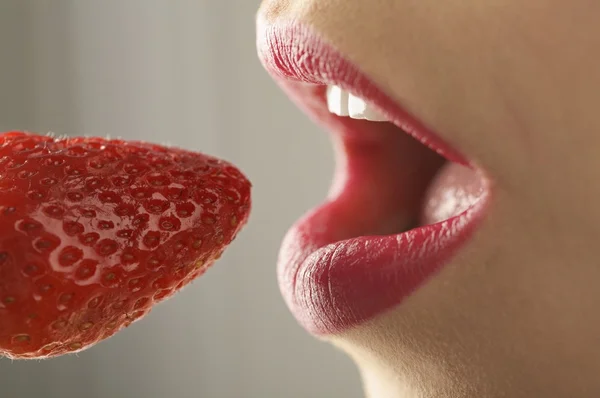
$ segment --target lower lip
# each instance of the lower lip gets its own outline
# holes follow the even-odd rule
[[[456,216],[441,222],[416,228],[399,234],[383,236],[365,236],[340,240],[335,226],[336,200],[331,200],[311,212],[295,224],[285,237],[278,260],[278,277],[283,296],[289,308],[303,327],[314,335],[336,334],[357,325],[399,304],[452,259],[460,248],[469,242],[485,212],[489,196],[488,189],[471,208]],[[386,117],[419,140],[428,143],[450,160],[463,164],[469,164],[465,159],[403,110],[331,47],[308,30],[300,26],[265,25],[259,21],[259,54],[264,65],[298,105],[325,127],[342,135],[348,130],[347,121],[328,113],[322,85],[336,85],[361,97],[378,107]],[[357,139],[350,133],[344,140]],[[336,65],[334,71],[327,65]],[[362,135],[359,139],[369,140]]]

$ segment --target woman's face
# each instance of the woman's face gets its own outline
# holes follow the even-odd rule
[[[276,64],[267,45],[295,50],[295,66],[278,65],[279,69],[298,69],[307,53],[308,63],[318,64],[319,52],[301,41],[328,43],[321,62],[328,63],[325,53],[338,52],[400,106],[470,162],[488,181],[485,209],[473,235],[443,264],[402,294],[350,322],[318,327],[319,320],[332,315],[299,309],[298,298],[288,291],[290,282],[280,269],[282,292],[297,317],[308,330],[339,345],[357,361],[370,397],[416,396],[421,397],[600,397],[600,287],[600,200],[600,23],[600,2],[593,0],[486,1],[438,0],[264,0],[258,15],[260,54],[266,64]],[[397,156],[390,155],[385,179],[373,172],[373,195],[384,197],[369,215],[381,207],[389,219],[395,218],[388,188],[395,175],[408,181],[400,159],[430,156],[428,161],[410,160],[422,168],[439,168],[432,156],[418,149],[406,154],[399,147]],[[337,237],[345,239],[362,234],[357,224],[380,235],[399,232],[379,226],[370,228],[360,212],[339,212],[336,218],[325,218],[328,224],[344,218],[350,229]],[[360,144],[339,144],[335,146],[341,163],[361,152]],[[355,303],[360,313],[364,302],[381,302],[380,295],[390,296],[383,285],[362,295],[363,303]],[[303,33],[263,37],[285,25],[302,26]],[[329,289],[359,289],[357,280],[353,286],[336,286],[334,279]],[[281,256],[293,250],[289,236]],[[346,319],[353,308],[340,310],[340,318]],[[441,187],[448,192],[451,182]],[[417,191],[427,190],[414,183]]]

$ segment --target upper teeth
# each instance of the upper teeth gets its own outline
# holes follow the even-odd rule
[[[349,93],[337,86],[328,86],[327,91],[327,101],[329,111],[339,116],[348,116],[354,119],[363,119],[373,121],[388,121],[388,120],[364,100]]]

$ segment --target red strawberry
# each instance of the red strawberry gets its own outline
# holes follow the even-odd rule
[[[167,298],[204,272],[216,260],[246,222],[250,208],[250,183],[233,165],[210,156],[144,143],[96,138],[55,138],[13,132],[0,135],[0,354],[13,358],[34,358],[55,356],[84,349],[106,338],[147,314],[153,305]]]

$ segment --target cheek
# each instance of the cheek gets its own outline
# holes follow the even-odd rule
[[[573,126],[595,126],[595,110],[590,107],[600,91],[598,61],[595,50],[600,44],[600,30],[581,0],[568,6],[556,0],[527,5],[514,1],[506,1],[501,4],[449,1],[442,3],[427,0],[416,3],[409,1],[356,1],[300,2],[306,5],[301,15],[354,61],[381,86],[385,88],[412,113],[432,127],[438,134],[453,142],[501,179],[517,179],[536,157],[540,162],[550,154],[563,152],[574,145],[564,139],[573,133]]]

